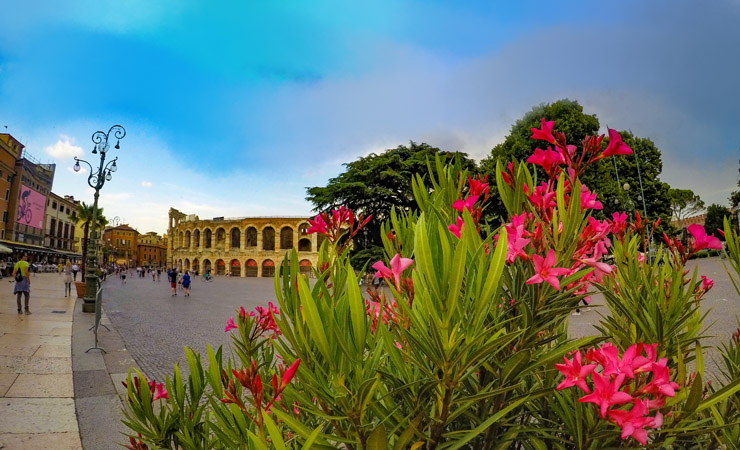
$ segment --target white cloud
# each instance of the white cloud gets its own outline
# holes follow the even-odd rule
[[[148,181],[142,181],[141,184],[142,187],[149,188],[153,186],[152,182]]]
[[[78,157],[83,155],[83,149],[75,144],[74,146],[74,140],[65,135],[60,135],[58,140],[55,145],[45,147],[45,152],[52,157],[61,159],[66,158]]]

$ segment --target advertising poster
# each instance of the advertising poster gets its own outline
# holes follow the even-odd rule
[[[44,215],[46,203],[46,197],[42,194],[34,190],[27,186],[22,184],[20,190],[17,215],[17,223],[29,226],[38,229],[44,229]]]

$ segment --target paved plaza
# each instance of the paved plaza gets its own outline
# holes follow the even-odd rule
[[[212,282],[203,282],[198,278],[193,282],[191,296],[185,298],[180,290],[175,298],[171,296],[169,284],[163,275],[161,282],[152,282],[151,277],[138,278],[129,276],[126,284],[112,276],[105,283],[105,309],[113,325],[123,338],[128,349],[147,375],[163,381],[165,374],[171,374],[175,363],[179,363],[181,368],[186,368],[183,346],[188,346],[205,355],[206,345],[229,347],[230,333],[224,333],[225,321],[242,306],[249,310],[276,300],[272,278],[230,278],[218,277]],[[689,262],[692,269],[697,262],[700,266],[700,275],[706,275],[715,280],[715,286],[706,297],[704,308],[710,310],[705,323],[708,328],[707,334],[714,337],[707,340],[707,344],[726,342],[737,326],[740,315],[740,302],[719,257]],[[597,334],[593,326],[599,319],[599,311],[604,311],[603,300],[595,295],[591,310],[579,316],[572,316],[570,323],[571,335],[575,337]],[[711,371],[713,366],[710,352],[707,359],[707,368]]]
[[[228,346],[231,334],[223,332],[227,318],[236,314],[240,305],[249,310],[275,300],[273,278],[217,278],[214,282],[193,281],[191,297],[184,297],[181,290],[174,298],[166,281],[152,282],[151,278],[129,278],[125,285],[117,277],[109,277],[104,286],[104,323],[110,322],[111,330],[100,329],[100,344],[108,353],[85,352],[93,343],[93,336],[89,329],[95,315],[81,313],[81,300],[63,297],[62,279],[55,274],[37,274],[33,278],[30,316],[16,314],[12,285],[7,278],[0,281],[0,448],[47,449],[119,449],[125,430],[120,422],[122,401],[126,396],[120,382],[131,367],[140,367],[147,376],[163,380],[177,362],[186,370],[183,347],[189,346],[204,354],[207,344]],[[707,296],[703,306],[709,311],[705,324],[709,336],[707,346],[727,341],[737,327],[740,316],[740,301],[718,257],[690,263],[699,265],[700,273],[715,279],[715,287]],[[570,330],[573,337],[594,334],[593,324],[598,322],[601,298],[595,297],[591,311],[571,317]],[[710,379],[714,370],[713,353],[709,350],[706,358]]]

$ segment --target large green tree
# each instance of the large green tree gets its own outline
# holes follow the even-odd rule
[[[82,256],[82,262],[80,270],[82,274],[82,281],[85,281],[85,268],[87,263],[86,259],[89,233],[93,218],[94,211],[93,205],[89,205],[84,202],[77,205],[77,210],[72,214],[68,216],[69,220],[77,224],[83,224],[83,235],[81,244]],[[97,228],[102,230],[108,222],[103,213],[103,208],[98,208],[97,219]]]
[[[609,196],[605,196],[604,212],[608,214],[618,211],[639,211],[641,216],[647,215],[648,220],[652,222],[660,218],[661,222],[660,231],[672,234],[674,231],[670,224],[672,214],[670,196],[669,197],[670,186],[659,178],[662,171],[662,163],[661,152],[649,138],[638,138],[628,131],[620,131],[623,140],[633,151],[633,155],[628,155],[613,159],[612,163],[616,166],[622,192],[619,198],[626,198],[626,200],[612,206],[613,202]],[[628,189],[624,190],[627,185]]]
[[[536,148],[546,148],[546,142],[532,139],[531,128],[539,128],[543,117],[550,121],[555,121],[555,130],[565,133],[568,143],[579,144],[586,136],[597,134],[600,126],[596,115],[585,114],[581,105],[576,101],[564,99],[548,104],[544,103],[534,107],[512,126],[508,136],[493,148],[489,156],[481,160],[481,171],[489,175],[489,180],[495,180],[496,161],[500,159],[503,163],[514,160],[524,161],[533,154]],[[490,204],[486,208],[486,219],[494,224],[502,220],[507,220],[504,206],[493,190]],[[602,189],[589,184],[590,188],[601,194]],[[545,173],[538,169],[540,179],[545,179]],[[603,169],[600,164],[595,169],[600,173]],[[609,191],[615,191],[616,187],[612,186]],[[606,179],[609,177],[594,177],[598,179]]]
[[[721,240],[724,241],[724,236],[716,230],[720,229],[724,229],[724,216],[730,218],[731,222],[736,225],[737,221],[736,219],[729,209],[724,206],[717,204],[712,204],[707,209],[704,226],[706,233],[710,235],[713,234]]]
[[[326,186],[307,188],[307,200],[313,204],[316,211],[327,211],[343,205],[358,213],[373,214],[372,220],[354,240],[352,263],[358,269],[366,263],[382,259],[383,249],[380,233],[381,224],[388,218],[392,207],[408,212],[416,210],[416,205],[412,191],[411,180],[413,175],[418,174],[428,178],[428,168],[427,161],[433,162],[436,154],[445,159],[460,158],[463,167],[474,173],[477,169],[475,162],[467,157],[465,153],[444,151],[424,143],[410,142],[408,146],[399,146],[394,149],[389,149],[379,154],[374,153],[349,163],[345,164],[345,171],[330,180]]]
[[[618,156],[605,159],[597,162],[584,174],[582,181],[590,190],[598,195],[598,200],[602,202],[604,209],[594,213],[598,218],[609,217],[613,212],[639,210],[644,216],[641,194],[645,192],[645,207],[649,220],[653,221],[660,217],[667,231],[670,215],[670,207],[667,196],[669,186],[658,179],[663,167],[660,152],[651,140],[637,137],[626,131],[621,131],[624,142],[636,151],[634,155]],[[524,161],[533,154],[536,148],[546,148],[547,142],[531,139],[531,128],[539,128],[543,117],[550,121],[555,121],[555,129],[565,134],[568,143],[581,147],[581,142],[586,136],[599,134],[600,122],[595,114],[584,114],[583,107],[576,101],[564,99],[548,104],[541,104],[536,106],[513,125],[509,134],[502,143],[495,146],[488,157],[481,161],[481,170],[489,175],[489,179],[495,179],[496,160],[507,162],[515,159]],[[486,219],[493,223],[505,218],[505,209],[497,197],[493,196],[487,211]],[[545,176],[543,171],[537,170],[541,179]],[[601,145],[606,146],[608,140],[607,136]],[[640,178],[642,182],[642,192],[640,188]],[[638,177],[638,164],[641,173]],[[629,187],[626,191],[625,184]]]

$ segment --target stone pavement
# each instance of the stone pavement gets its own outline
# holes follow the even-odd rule
[[[87,351],[94,343],[93,333],[88,329],[93,325],[94,315],[81,312],[82,299],[63,297],[63,280],[56,274],[37,274],[32,277],[31,315],[18,315],[12,289],[13,281],[7,278],[0,280],[0,423],[0,449],[120,450],[126,439],[122,422],[122,404],[127,394],[121,383],[135,363],[126,350],[120,335],[113,329],[99,328],[99,346],[105,349],[106,353],[95,350]],[[101,323],[110,324],[104,314]]]
[[[56,274],[36,274],[31,279],[30,315],[17,315],[15,297],[12,292],[15,281],[7,277],[0,280],[0,397],[0,448],[11,449],[82,449],[75,408],[71,351],[72,342],[71,337],[75,298],[64,298],[62,278]]]

